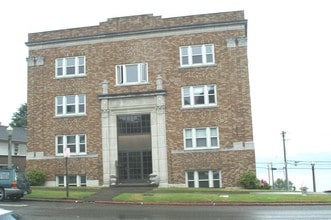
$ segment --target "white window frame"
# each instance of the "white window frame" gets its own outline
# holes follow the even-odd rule
[[[132,63],[134,64],[130,64],[116,65],[116,85],[129,85],[140,84],[144,84],[148,83],[148,64],[146,63]],[[135,81],[129,81],[128,73],[130,73],[128,71],[130,67],[135,67],[136,65],[136,70],[135,74],[137,74],[136,77],[137,80]]]
[[[184,146],[185,150],[195,150],[208,149],[212,149],[219,148],[219,134],[218,127],[201,127],[197,128],[186,128],[183,130],[184,142]],[[206,139],[206,146],[198,146],[199,144],[199,139]],[[198,132],[196,131],[203,131],[205,128],[205,136],[199,136]],[[213,141],[216,138],[217,145],[212,145]],[[216,132],[216,135],[212,134]],[[190,145],[187,143],[191,143]]]
[[[223,187],[222,186],[222,180],[221,171],[219,170],[196,170],[192,171],[186,171],[185,173],[186,183],[186,187],[190,187],[188,182],[193,183],[193,188],[200,188],[200,182],[204,181],[208,181],[208,188],[214,188],[216,187],[214,183],[216,181],[218,181],[219,188]],[[200,179],[199,176],[199,172],[208,172],[208,179]],[[218,179],[214,179],[214,172],[217,172],[219,177]],[[190,179],[189,179],[189,173],[193,173],[194,180]]]
[[[69,183],[70,186],[75,186],[79,187],[83,186],[87,186],[87,180],[86,175],[70,175],[70,177],[76,177],[76,183],[72,184],[74,183]],[[65,175],[63,176],[60,175],[56,176],[56,185],[59,186],[66,186],[67,180]],[[86,178],[85,179],[85,182],[81,180],[83,179],[82,177]],[[63,181],[63,183],[60,183],[60,179],[64,180]]]
[[[70,149],[70,155],[86,155],[87,153],[87,139],[86,134],[75,134],[73,135],[57,135],[55,139],[56,146],[55,147],[56,155],[59,156],[64,156],[64,153],[65,149],[69,147]],[[73,137],[75,138],[73,144],[69,143],[68,144],[68,139]],[[84,145],[84,151],[81,151],[81,146]],[[62,140],[62,142],[60,144],[59,141],[60,137]],[[73,146],[71,149],[70,146],[73,145]],[[81,141],[84,140],[84,142]],[[61,147],[61,151],[60,149]]]
[[[82,115],[86,114],[86,97],[83,93],[79,95],[57,96],[55,99],[55,115],[58,116],[77,115]],[[74,112],[72,112],[68,111],[68,107],[69,109],[71,105],[74,109]],[[73,99],[73,103],[72,101]]]
[[[85,56],[79,56],[75,57],[57,58],[56,57],[55,64],[55,78],[67,78],[81,76],[85,76],[86,74],[86,60]],[[67,71],[69,67],[73,67],[74,69],[74,73],[70,74]],[[68,61],[72,59],[74,59],[74,65],[70,65]],[[62,73],[59,72],[60,68],[62,71]]]
[[[217,106],[217,90],[216,85],[212,84],[210,85],[188,86],[182,87],[182,107],[185,108],[191,108],[208,107],[212,107]],[[200,95],[201,96],[203,96],[204,102],[203,104],[195,104],[195,97],[199,96],[195,92],[198,89],[202,89],[204,94]],[[213,94],[209,94],[209,89],[212,88],[214,92]],[[213,97],[214,102],[212,102],[212,98],[210,97]],[[190,103],[185,103],[188,101]]]
[[[183,67],[202,66],[207,65],[211,65],[215,64],[214,44],[202,44],[204,45],[200,45],[182,46],[180,48],[180,66]],[[194,57],[200,57],[201,62],[198,62],[194,63]],[[200,49],[201,53],[195,53],[196,49]],[[210,60],[207,59],[212,59]],[[186,62],[183,61],[185,60]]]

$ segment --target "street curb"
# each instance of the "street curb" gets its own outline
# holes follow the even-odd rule
[[[53,199],[23,199],[23,198],[20,200],[25,201],[32,201],[51,202],[55,202],[76,203],[90,203],[99,204],[120,205],[148,205],[153,206],[151,205],[166,206],[314,206],[331,205],[331,203],[249,203],[241,202],[243,203],[238,202],[218,203],[181,203],[173,202],[169,203],[151,202],[131,202],[109,201],[104,201],[100,200],[100,201],[78,200],[69,200],[63,199],[65,200]]]

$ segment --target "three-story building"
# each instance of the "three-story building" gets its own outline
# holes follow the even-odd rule
[[[247,171],[255,171],[255,155],[253,139],[247,53],[247,22],[242,11],[228,12],[169,18],[150,15],[143,15],[113,18],[94,26],[34,33],[30,33],[26,44],[29,48],[28,67],[28,148],[27,165],[28,169],[41,169],[47,173],[47,185],[56,186],[65,185],[68,180],[70,185],[87,186],[148,182],[151,175],[160,187],[230,187],[239,186],[240,175]],[[69,180],[66,179],[64,157],[69,155]]]

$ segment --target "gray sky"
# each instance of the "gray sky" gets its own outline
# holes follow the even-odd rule
[[[99,0],[90,1],[70,0],[47,1],[43,0],[0,1],[1,46],[0,61],[2,68],[0,76],[0,121],[4,125],[10,123],[12,115],[26,101],[27,93],[27,66],[25,60],[29,51],[25,44],[29,33],[96,25],[108,18],[144,14],[152,14],[156,16],[171,17],[240,10],[244,10],[246,19],[248,19],[248,54],[251,90],[254,136],[257,159],[265,158],[269,159],[282,160],[283,154],[281,132],[286,130],[286,142],[288,158],[300,156],[301,153],[311,154],[314,161],[313,153],[323,153],[331,156],[331,128],[330,82],[331,76],[330,66],[331,36],[330,25],[331,17],[329,1],[320,0],[206,0],[202,2],[189,0],[147,1],[123,0],[119,1]]]

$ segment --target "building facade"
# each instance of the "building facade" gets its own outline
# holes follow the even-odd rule
[[[9,152],[11,152],[11,161],[12,161],[11,165],[15,168],[23,171],[26,169],[27,139],[27,132],[25,127],[12,127],[12,131],[11,138],[9,138],[9,133],[8,135],[7,128],[10,126],[5,126],[0,124],[0,166],[3,167],[8,167],[9,163],[8,162]],[[11,145],[9,147],[9,143],[10,141]]]
[[[161,187],[238,187],[241,174],[247,171],[255,171],[255,155],[253,139],[247,53],[247,22],[242,11],[235,11],[170,18],[163,18],[159,16],[143,15],[113,18],[94,26],[52,31],[29,34],[27,45],[29,50],[28,65],[28,144],[27,165],[28,169],[41,169],[47,173],[47,185],[60,186],[69,181],[69,185],[86,186],[139,183],[147,183],[152,176],[153,182]],[[69,156],[68,161],[69,179],[65,175],[65,156]]]

